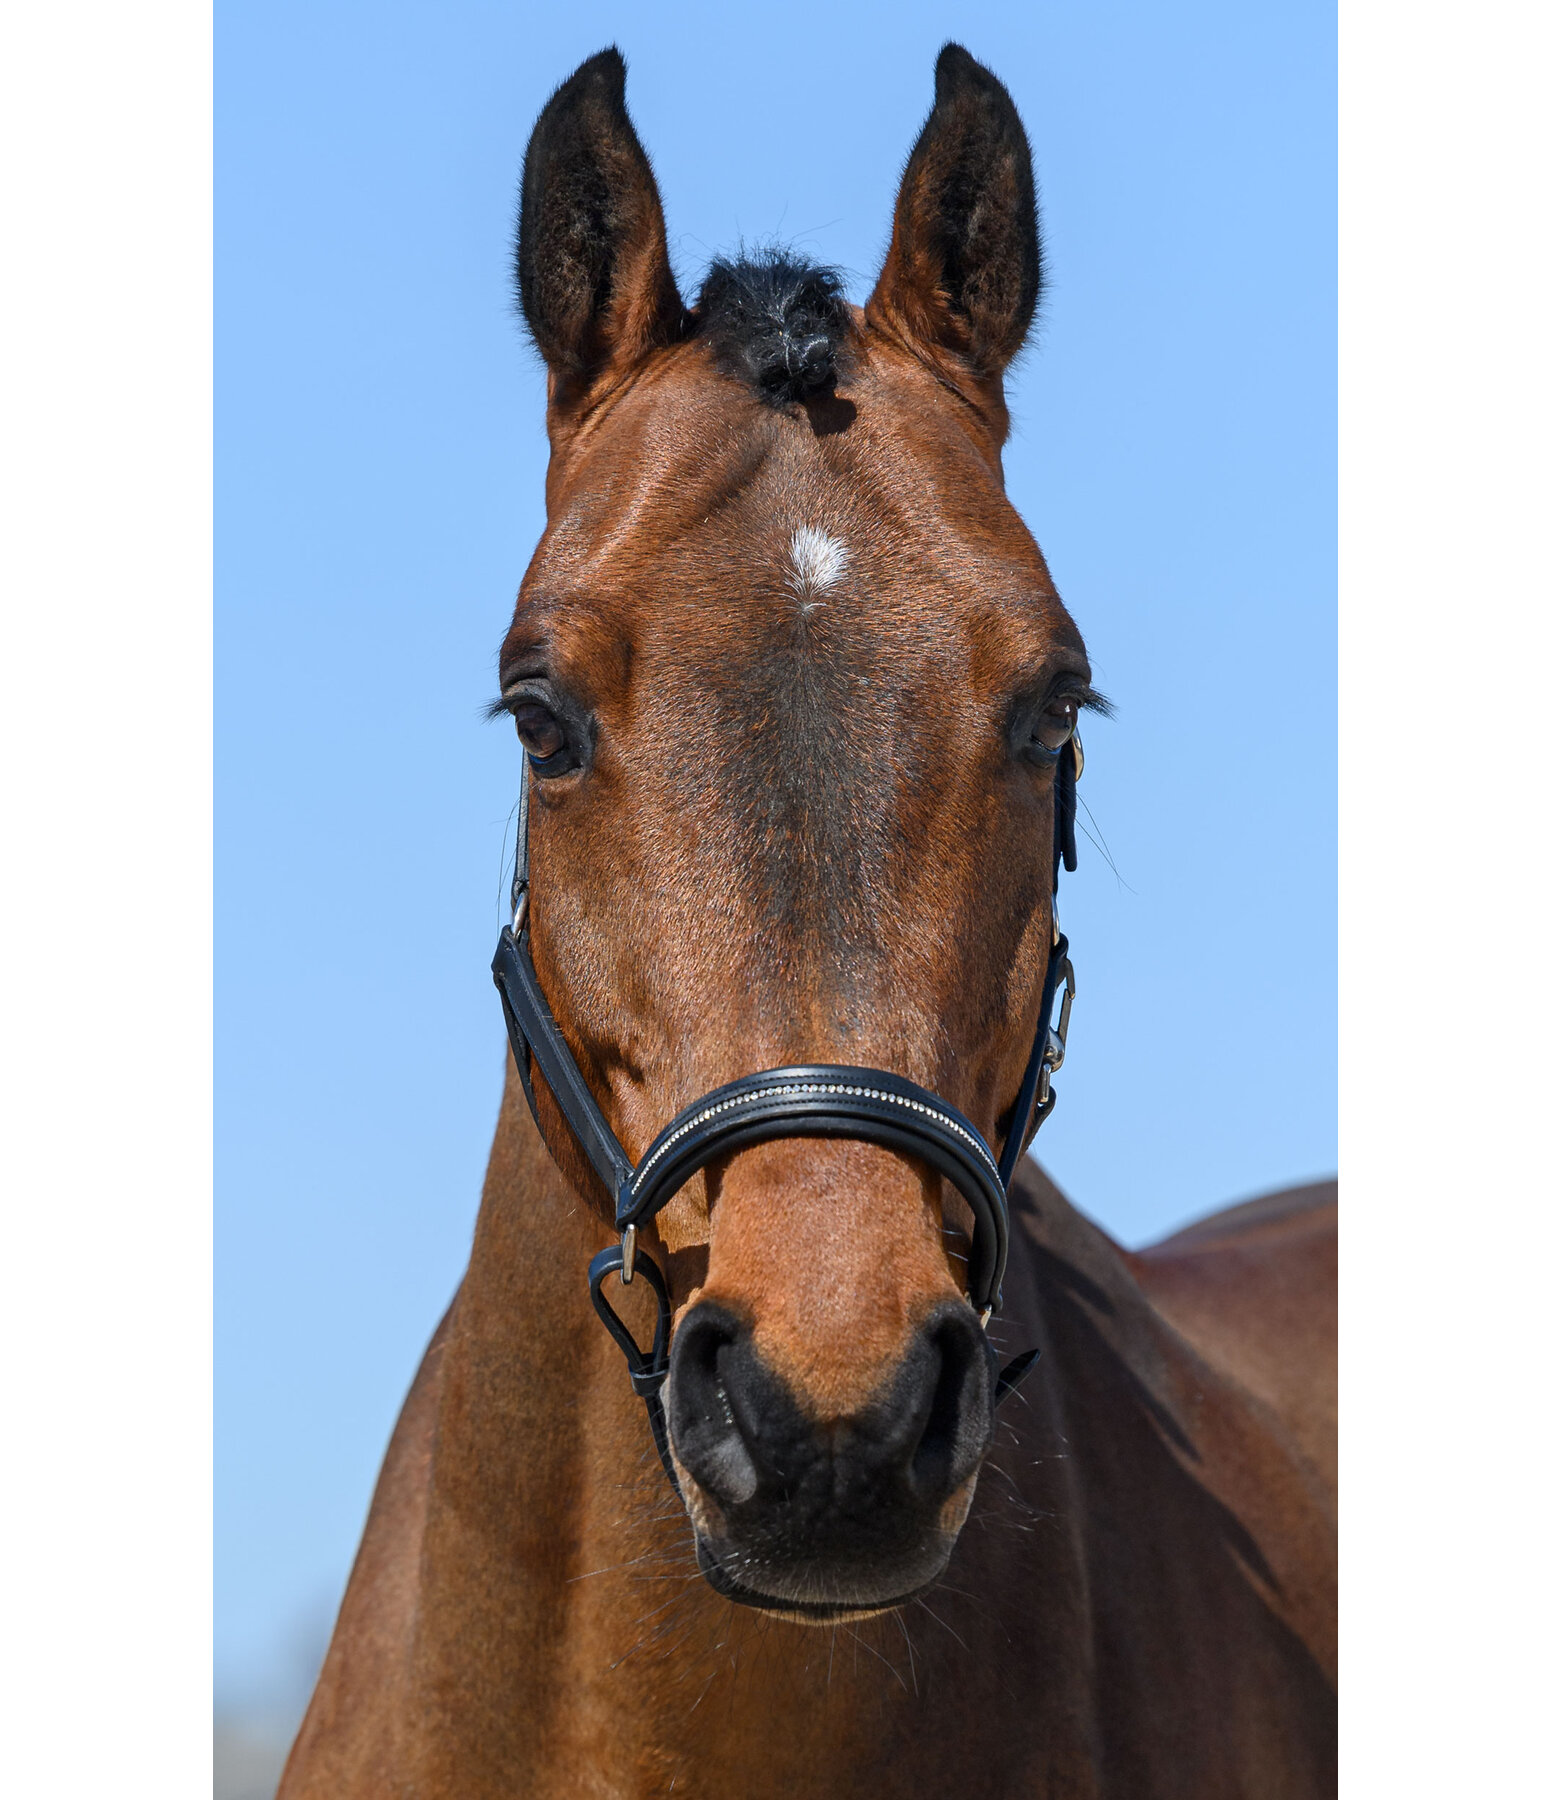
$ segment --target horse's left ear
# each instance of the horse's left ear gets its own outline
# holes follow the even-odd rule
[[[605,375],[627,373],[655,347],[680,335],[684,312],[669,260],[662,204],[650,164],[625,108],[625,62],[615,47],[591,57],[553,94],[535,126],[524,161],[516,256],[517,287],[523,316],[551,371],[551,402],[562,409],[584,402]]]
[[[891,246],[866,310],[869,325],[898,336],[951,378],[956,365],[971,377],[996,380],[1019,351],[1034,316],[1041,276],[1035,188],[1029,145],[1016,109],[1005,87],[958,44],[946,44],[935,69],[935,105],[909,157],[898,195]]]

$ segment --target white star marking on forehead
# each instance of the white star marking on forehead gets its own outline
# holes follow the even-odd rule
[[[842,542],[819,529],[804,525],[794,531],[789,544],[787,585],[796,596],[807,603],[835,586],[845,573],[849,558],[848,551]]]

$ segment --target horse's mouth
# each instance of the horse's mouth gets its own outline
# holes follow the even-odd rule
[[[704,1537],[695,1532],[698,1567],[713,1590],[729,1601],[755,1609],[787,1622],[816,1626],[853,1623],[895,1610],[928,1591],[935,1578],[888,1598],[857,1597],[853,1599],[803,1600],[772,1595],[756,1589],[728,1571]]]

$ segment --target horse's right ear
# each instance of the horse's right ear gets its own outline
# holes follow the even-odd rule
[[[627,372],[653,348],[680,336],[685,312],[670,267],[662,205],[651,167],[625,109],[625,60],[611,47],[583,63],[549,100],[536,125],[525,156],[515,262],[522,315],[551,371],[551,404],[563,410],[582,404],[605,377]]]

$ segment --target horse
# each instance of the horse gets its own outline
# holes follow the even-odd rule
[[[1306,1800],[1334,1792],[1334,1188],[1330,1183],[1250,1202],[1130,1253],[1075,1209],[1024,1148],[1048,1109],[1072,981],[1055,910],[1084,710],[1102,709],[1081,638],[1003,484],[1004,376],[1032,324],[1042,276],[1037,199],[1026,132],[1006,88],[952,43],[936,62],[934,104],[903,171],[886,258],[865,306],[848,303],[836,273],[779,250],[715,261],[691,307],[679,295],[655,178],[625,106],[625,64],[612,48],[584,63],[547,102],[525,156],[515,262],[521,313],[548,369],[547,521],[502,647],[500,713],[513,717],[524,760],[519,894],[495,964],[513,1047],[467,1272],[424,1357],[391,1440],[329,1651],[280,1787],[281,1800],[508,1800],[512,1796],[1014,1796],[1021,1800]]]

